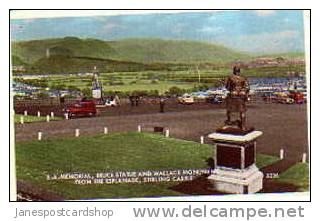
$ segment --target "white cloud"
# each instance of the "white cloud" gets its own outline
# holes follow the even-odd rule
[[[255,13],[260,16],[267,16],[271,15],[275,13],[275,10],[256,10]]]
[[[217,20],[216,15],[212,15],[207,19],[210,21],[216,21]]]
[[[290,23],[292,21],[288,18],[285,18],[284,21],[284,23]]]
[[[122,26],[116,23],[106,23],[103,27],[103,29],[108,30],[116,28],[118,28],[122,27]]]
[[[182,33],[185,27],[185,24],[181,23],[178,23],[171,28],[171,32],[174,34],[178,34]]]

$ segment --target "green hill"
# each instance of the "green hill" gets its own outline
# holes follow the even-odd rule
[[[22,61],[20,57],[13,55],[11,59],[12,64],[17,65],[25,65],[26,63]]]
[[[234,51],[225,47],[217,45],[193,41],[164,40],[158,39],[131,39],[115,41],[105,41],[94,39],[82,39],[74,37],[67,37],[63,38],[13,42],[12,45],[12,55],[20,58],[23,62],[31,64],[45,57],[48,48],[51,56],[56,55],[70,57],[86,57],[102,59],[109,59],[123,61],[127,61],[143,63],[223,63],[246,58],[248,55]]]
[[[150,39],[128,39],[126,40],[121,40],[109,43],[111,46],[117,53],[114,58],[121,60],[127,60],[145,63],[161,62],[168,63],[203,63],[207,62],[212,63],[223,63],[246,58],[249,56],[232,50],[222,46],[206,43],[193,41]]]
[[[19,57],[23,61],[30,64],[35,62],[40,59],[46,57],[47,49],[49,49],[50,55],[71,56],[87,57],[100,58],[110,58],[110,55],[114,54],[115,52],[108,43],[100,40],[92,39],[81,39],[74,37],[64,37],[66,38],[52,39],[38,40],[15,42],[12,43],[12,55]]]

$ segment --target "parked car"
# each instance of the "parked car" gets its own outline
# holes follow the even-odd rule
[[[65,111],[65,114],[70,118],[84,116],[96,116],[97,112],[96,106],[94,101],[88,100],[84,101],[82,101],[69,108],[68,107]]]
[[[274,94],[276,95],[276,99],[275,99],[277,103],[287,104],[291,104],[295,103],[294,99],[291,98],[287,92],[275,92]]]
[[[290,93],[289,97],[293,99],[295,103],[299,104],[303,104],[306,100],[304,94],[301,92],[297,92],[294,91],[290,92]]]
[[[118,105],[115,99],[111,100],[112,99],[107,99],[104,106],[107,107],[116,107]]]
[[[178,102],[182,104],[193,104],[194,102],[194,98],[190,95],[184,94],[186,95],[184,95],[180,97],[178,97]]]
[[[211,95],[207,97],[206,100],[207,103],[216,104],[222,103],[223,101],[223,99],[221,95]]]
[[[278,103],[287,104],[294,104],[295,103],[294,99],[287,97],[280,97],[277,99]]]

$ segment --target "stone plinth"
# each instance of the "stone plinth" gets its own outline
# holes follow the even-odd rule
[[[223,133],[219,132],[210,134],[208,137],[213,140],[216,145],[216,149],[214,158],[215,160],[215,169],[212,174],[208,178],[212,184],[214,189],[218,191],[230,193],[255,193],[262,189],[262,184],[263,174],[258,169],[255,164],[256,158],[256,139],[263,134],[259,131],[252,131],[246,134],[240,135],[236,135],[228,133]]]

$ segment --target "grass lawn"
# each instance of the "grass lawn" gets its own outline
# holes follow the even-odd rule
[[[208,168],[206,161],[212,154],[212,145],[202,145],[198,143],[170,138],[166,138],[160,135],[147,133],[127,132],[129,133],[117,133],[105,135],[87,136],[76,138],[55,139],[39,141],[25,141],[16,143],[16,160],[17,178],[26,181],[40,187],[56,193],[68,199],[101,198],[136,197],[157,196],[173,196],[182,194],[169,189],[169,187],[178,184],[170,182],[135,184],[122,184],[100,185],[96,184],[88,185],[75,185],[74,181],[60,180],[49,180],[45,179],[48,174],[73,172],[90,173],[118,171],[162,170],[171,169],[193,169]],[[258,155],[258,165],[264,165],[272,160],[266,156]]]
[[[141,78],[141,79],[132,78],[132,76],[128,75],[121,75],[121,73],[117,73],[112,75],[116,78],[122,78],[115,81],[120,81],[124,84],[118,85],[108,85],[110,81],[106,81],[105,75],[102,75],[99,79],[104,86],[104,91],[119,91],[128,92],[136,90],[146,90],[148,91],[153,90],[157,90],[162,93],[166,91],[170,88],[174,86],[178,87],[182,89],[192,89],[198,82],[184,82],[178,83],[172,80],[160,80],[156,83],[152,83],[152,80],[146,79]],[[64,76],[66,77],[51,77],[47,80],[50,88],[54,85],[61,84],[65,85],[66,87],[71,86],[78,87],[76,88],[82,89],[87,88],[91,88],[91,78],[88,80],[81,77],[78,78],[74,77]],[[139,77],[143,72],[133,72]]]
[[[20,123],[20,122],[22,115],[25,123],[26,123],[42,121],[46,121],[46,116],[42,116],[38,117],[38,116],[27,115],[27,116],[20,114],[15,114],[14,117],[14,122],[16,123]],[[51,122],[53,120],[60,120],[64,118],[60,117],[57,117],[55,116],[54,118],[50,117]]]
[[[309,165],[305,163],[298,163],[279,175],[279,179],[276,179],[281,182],[285,182],[293,184],[299,187],[299,191],[309,191]]]
[[[263,154],[257,154],[256,160],[256,164],[258,168],[262,168],[263,167],[274,163],[279,160],[280,160],[280,158],[276,156],[274,156]]]

